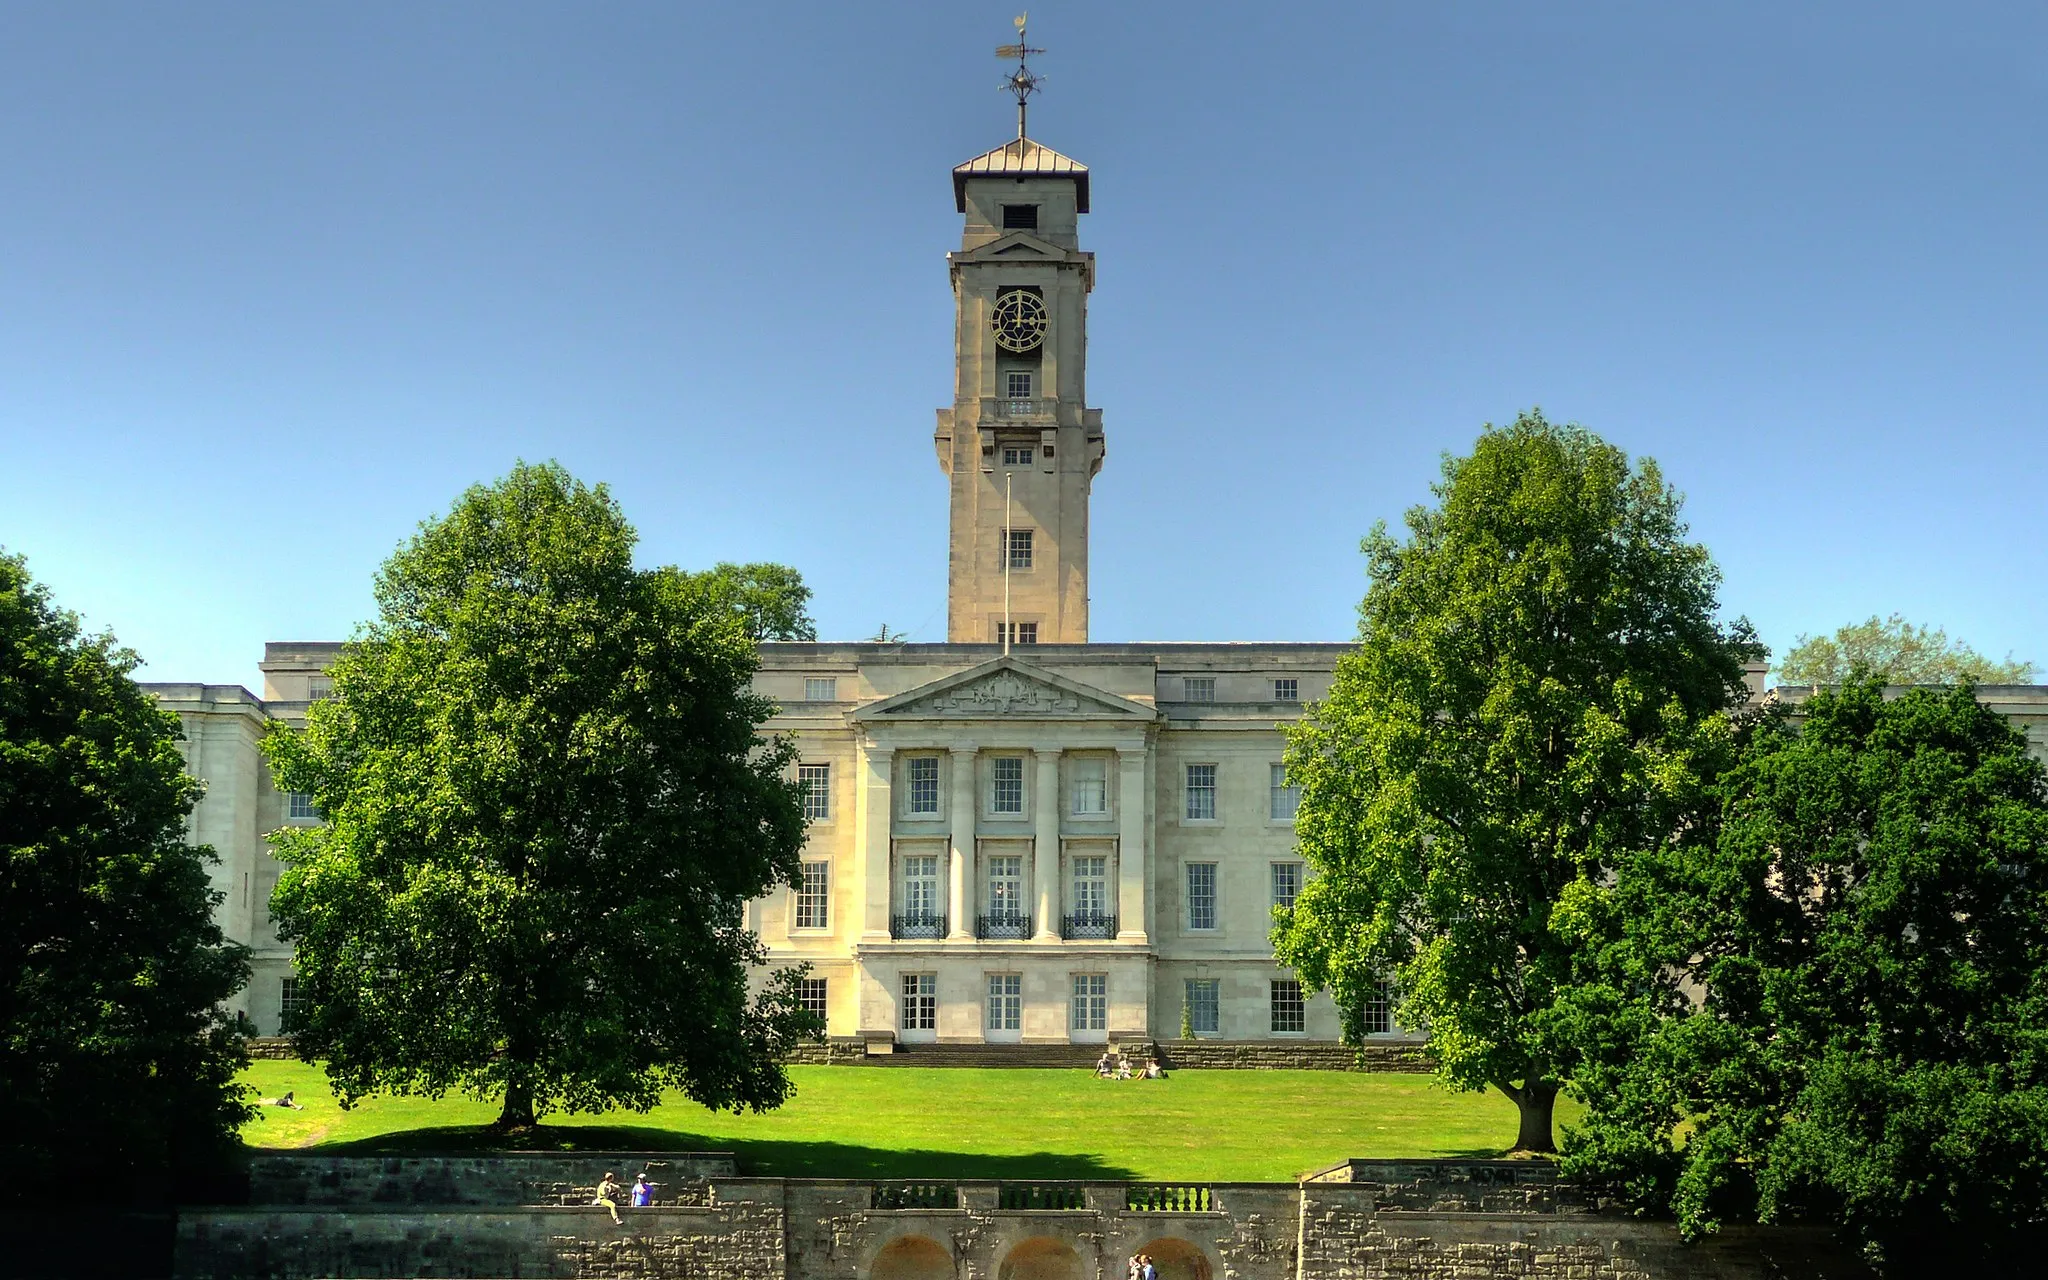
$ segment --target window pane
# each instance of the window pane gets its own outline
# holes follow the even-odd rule
[[[1076,974],[1073,978],[1070,1024],[1071,1030],[1084,1031],[1106,1030],[1106,975]]]
[[[1002,814],[1021,814],[1023,810],[1023,788],[1024,762],[1021,757],[999,757],[992,758],[992,785],[990,807],[991,812]]]
[[[1219,1027],[1219,982],[1212,979],[1187,980],[1186,987],[1186,999],[1192,1030],[1197,1034],[1217,1034]]]
[[[903,997],[901,1007],[902,1028],[906,1030],[936,1030],[936,974],[903,974],[902,979]]]
[[[1217,766],[1213,764],[1191,764],[1186,766],[1186,818],[1194,820],[1207,820],[1216,818],[1216,778]]]
[[[828,1004],[827,979],[800,979],[800,1001],[804,1010],[822,1019],[827,1016]]]
[[[1074,761],[1072,768],[1072,812],[1077,815],[1099,815],[1107,812],[1106,795],[1106,760],[1082,758]]]
[[[921,921],[936,917],[939,912],[938,858],[933,855],[914,855],[903,858],[902,904],[905,915]]]
[[[907,761],[908,784],[908,812],[917,815],[936,815],[939,811],[939,760],[935,757],[912,757]]]
[[[1014,643],[1020,645],[1035,645],[1038,641],[1038,624],[1034,622],[1023,622],[1016,624]]]
[[[1390,1012],[1394,1002],[1392,983],[1387,980],[1382,980],[1369,990],[1361,1010],[1361,1030],[1367,1034],[1390,1034],[1395,1030]]]
[[[1216,680],[1212,677],[1184,677],[1184,700],[1191,702],[1214,702],[1216,693]]]
[[[1033,567],[1033,529],[1010,529],[1007,534],[1009,567],[1014,570],[1027,570]],[[1028,464],[1030,450],[1020,450],[1023,455],[1022,461]]]
[[[804,788],[804,812],[807,819],[823,821],[830,819],[830,764],[800,764],[798,768],[798,781]]]
[[[1032,395],[1032,374],[1027,371],[1011,371],[1006,374],[1006,396],[1011,399],[1029,399]],[[1029,463],[1029,448],[1026,446],[1024,462]]]
[[[1299,982],[1293,979],[1275,979],[1271,984],[1271,1030],[1276,1033],[1301,1032],[1305,1030],[1305,1013],[1301,988]]]
[[[1299,802],[1299,787],[1290,785],[1284,764],[1275,763],[1270,766],[1270,817],[1277,821],[1292,821],[1297,817]]]
[[[805,681],[805,697],[807,701],[833,701],[837,700],[836,687],[836,677],[817,678],[807,677]]]
[[[1013,974],[990,974],[988,979],[987,1026],[989,1030],[1018,1030],[1021,1026],[1021,976]]]
[[[1294,862],[1274,862],[1271,866],[1273,906],[1284,908],[1292,908],[1300,892],[1302,865]]]
[[[827,927],[829,902],[829,862],[820,860],[803,862],[802,883],[797,895],[795,929],[822,929]]]
[[[1294,702],[1299,700],[1298,693],[1298,681],[1294,678],[1275,678],[1274,683],[1274,700],[1282,702]]]
[[[1190,863],[1186,865],[1187,887],[1187,919],[1189,929],[1207,930],[1216,928],[1216,881],[1217,865],[1213,863]]]
[[[293,792],[288,794],[288,817],[292,819],[314,819],[318,817],[309,794]]]

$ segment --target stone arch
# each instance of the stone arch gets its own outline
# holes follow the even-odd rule
[[[1161,1237],[1140,1246],[1135,1252],[1147,1255],[1152,1259],[1160,1280],[1212,1280],[1213,1270],[1209,1259],[1201,1247],[1189,1241],[1175,1237]]]
[[[1053,1237],[1041,1236],[1024,1240],[1009,1251],[998,1271],[997,1280],[1086,1280],[1081,1258],[1071,1244]]]
[[[943,1245],[926,1236],[912,1234],[897,1237],[877,1252],[866,1273],[868,1280],[955,1280],[957,1272],[951,1254]]]

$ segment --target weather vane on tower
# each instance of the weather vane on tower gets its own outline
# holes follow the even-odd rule
[[[1037,89],[1043,78],[1032,72],[1027,63],[1028,56],[1045,53],[1044,49],[1030,47],[1026,39],[1026,23],[1028,14],[1021,14],[1013,20],[1019,37],[1017,43],[1000,46],[995,53],[998,58],[1006,60],[1015,58],[1018,66],[1004,81],[1004,88],[1013,95],[1017,103],[1019,140],[1026,137],[1027,100]]]

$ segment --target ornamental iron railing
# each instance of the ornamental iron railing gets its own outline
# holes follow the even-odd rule
[[[891,916],[891,937],[898,939],[943,939],[947,932],[947,921],[945,916],[928,913],[907,913]]]
[[[977,916],[977,937],[984,939],[1025,939],[1031,937],[1031,919],[1028,913],[1002,912]]]
[[[1163,1213],[1208,1213],[1215,1212],[1210,1187],[1198,1184],[1132,1183],[1126,1187],[1126,1207],[1128,1211]]]
[[[1006,1210],[1075,1210],[1087,1208],[1084,1189],[1081,1185],[1069,1183],[1035,1183],[1003,1182],[998,1187],[998,1208]]]
[[[873,1185],[872,1207],[877,1210],[904,1210],[957,1209],[961,1207],[959,1187],[954,1183],[910,1182],[882,1182]]]
[[[1064,916],[1062,923],[1062,936],[1067,939],[1113,939],[1117,932],[1117,916],[1098,912],[1078,912]]]

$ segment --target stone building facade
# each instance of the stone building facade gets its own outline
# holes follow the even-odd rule
[[[781,707],[767,730],[796,740],[812,818],[801,888],[770,894],[748,911],[775,964],[810,963],[809,998],[841,1045],[876,1054],[925,1043],[1025,1045],[1178,1038],[1184,1010],[1198,1038],[1274,1045],[1335,1040],[1338,1014],[1275,962],[1269,940],[1273,908],[1289,903],[1307,875],[1293,842],[1294,793],[1283,770],[1284,727],[1327,691],[1342,643],[1090,643],[1088,636],[1089,500],[1107,451],[1101,411],[1086,404],[1086,322],[1094,259],[1079,247],[1078,219],[1090,209],[1088,168],[1022,136],[954,169],[952,187],[964,230],[948,267],[956,302],[955,399],[938,413],[935,447],[950,493],[947,643],[764,643],[756,687]],[[263,908],[277,875],[263,833],[316,819],[304,800],[274,790],[255,746],[269,722],[297,723],[327,693],[335,643],[270,643],[260,699],[237,686],[150,685],[185,723],[190,767],[209,787],[193,818],[193,838],[215,846],[223,927],[255,950],[256,974],[244,1004],[260,1031],[273,1034],[293,993],[290,950],[277,942]],[[2016,685],[1982,693],[2044,741],[2048,688]],[[1368,1031],[1394,1044],[1407,1039],[1382,1007],[1368,1012]]]

